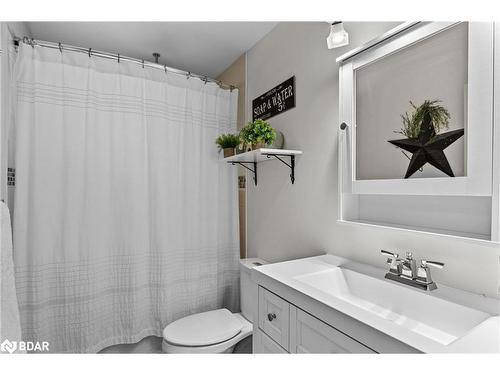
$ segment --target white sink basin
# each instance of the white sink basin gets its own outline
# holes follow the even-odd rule
[[[333,267],[325,270],[298,275],[292,277],[297,281],[349,304],[362,309],[372,314],[442,345],[448,345],[465,335],[475,327],[490,317],[488,313],[464,306],[435,297],[431,294],[383,280],[350,270],[338,267]]]

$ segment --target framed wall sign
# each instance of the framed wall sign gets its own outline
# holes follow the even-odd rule
[[[252,120],[261,119],[265,120],[295,107],[295,76],[292,77],[281,83],[252,101]]]

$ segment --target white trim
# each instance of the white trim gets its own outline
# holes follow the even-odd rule
[[[248,51],[244,53],[245,73],[245,94],[244,113],[244,119],[243,126],[247,123],[248,119],[248,109],[249,109],[247,104],[248,100]]]
[[[337,152],[338,156],[337,165],[337,189],[338,201],[337,220],[343,220],[344,205],[344,201],[342,192],[344,191],[343,181],[344,181],[346,175],[346,171],[344,169],[344,155],[346,151],[344,149],[344,145],[347,145],[347,141],[345,140],[347,132],[349,131],[349,127],[347,127],[343,130],[340,129],[340,125],[342,122],[341,114],[342,98],[342,69],[339,69],[339,98],[338,102],[339,110],[339,126],[337,136],[338,148]]]
[[[352,72],[352,62],[348,62],[342,66],[339,72],[339,84],[340,90],[339,101],[340,123],[344,123],[348,126],[343,131],[346,150],[343,156],[349,156],[342,163],[342,168],[338,171],[343,173],[343,182],[341,186],[341,191],[351,191],[352,187],[353,173],[352,165],[355,165],[355,160],[351,159],[356,156],[352,150],[352,146],[355,145],[355,139],[351,139],[356,136],[353,125],[354,121],[354,115],[353,111],[354,107],[351,103],[349,99],[354,98],[353,87],[354,89],[354,84]]]
[[[337,63],[342,63],[342,62],[371,48],[407,30],[420,23],[421,22],[405,22],[401,24],[381,35],[358,47],[338,57],[336,60]]]
[[[500,24],[498,21],[494,26],[494,59],[495,63],[494,70],[494,106],[493,110],[494,114],[493,145],[493,162],[492,191],[492,211],[491,234],[492,241],[500,242]]]
[[[352,194],[374,194],[397,195],[436,195],[459,196],[491,196],[491,178],[483,178],[475,180],[470,177],[446,177],[424,178],[396,179],[352,180]],[[491,167],[490,169],[490,177],[491,175]]]
[[[245,169],[245,196],[244,194],[245,202],[244,201],[245,209],[245,225],[244,229],[245,235],[245,257],[248,257],[248,232],[249,234],[248,227],[248,199],[249,193],[248,184],[249,180],[248,175],[248,170]],[[244,52],[245,76],[245,88],[244,93],[245,91],[244,108],[244,120],[242,125],[244,127],[248,120],[248,76],[248,51]],[[239,187],[239,179],[238,181],[238,189]],[[242,168],[241,166],[238,170]],[[241,248],[240,251],[241,254]]]
[[[353,63],[353,69],[355,70],[363,66],[365,66],[389,55],[410,47],[417,43],[422,41],[450,28],[460,23],[461,22],[423,22],[405,33],[384,44],[369,50],[352,59]]]
[[[464,235],[451,234],[434,231],[424,230],[413,227],[398,226],[397,224],[389,223],[378,223],[359,220],[337,220],[337,223],[343,225],[347,225],[355,227],[369,227],[380,230],[389,231],[393,231],[409,233],[414,233],[419,235],[423,235],[431,237],[440,237],[452,239],[473,244],[482,245],[492,248],[492,247],[497,248],[500,242],[480,238],[467,236],[465,232]]]

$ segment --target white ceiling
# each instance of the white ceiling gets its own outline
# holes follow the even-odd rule
[[[171,67],[215,78],[242,54],[248,50],[275,26],[275,22],[27,22],[26,24],[33,38],[47,41],[64,43],[108,52],[117,53],[126,56],[153,61],[152,53],[157,52],[161,54],[159,62]]]

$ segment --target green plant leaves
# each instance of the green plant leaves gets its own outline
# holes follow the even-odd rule
[[[276,134],[275,130],[271,127],[269,123],[261,119],[258,119],[253,122],[249,122],[245,127],[241,129],[240,134],[240,138],[243,143],[251,145],[254,145],[261,142],[270,145],[273,143],[276,138]]]
[[[434,100],[425,100],[424,103],[417,107],[414,103],[410,101],[410,104],[414,110],[410,114],[406,111],[404,115],[401,115],[403,123],[402,129],[395,132],[405,136],[410,139],[414,139],[418,138],[423,120],[426,113],[428,113],[432,120],[432,125],[434,128],[436,135],[443,130],[449,128],[449,121],[451,117],[449,111],[444,106],[440,105],[441,101],[436,99]]]
[[[227,133],[229,134],[221,134],[215,141],[215,142],[221,149],[228,148],[233,148],[237,147],[240,143],[240,138],[238,134],[233,134]]]

